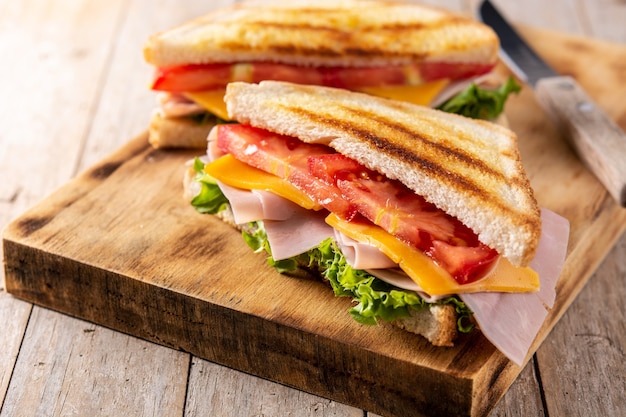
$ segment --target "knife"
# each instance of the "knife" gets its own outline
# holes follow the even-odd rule
[[[479,9],[480,20],[492,27],[500,39],[500,56],[502,60],[518,78],[532,87],[539,102],[558,127],[565,132],[572,146],[582,161],[595,175],[613,197],[622,207],[626,207],[626,135],[590,98],[573,77],[559,75],[536,54],[490,2],[484,0]]]

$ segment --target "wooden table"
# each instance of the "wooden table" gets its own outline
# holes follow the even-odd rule
[[[146,129],[155,95],[146,88],[152,70],[142,62],[141,43],[152,33],[232,1],[218,1],[75,0],[0,0],[0,54],[5,65],[0,66],[0,171],[0,228],[27,208]],[[0,416],[80,415],[249,416],[361,416],[374,414],[261,379],[173,350],[15,299],[0,287]],[[624,364],[626,309],[626,234],[622,236],[519,377],[493,411],[492,416],[626,415],[626,368]],[[497,5],[517,23],[622,44],[626,43],[626,5],[615,2],[587,0],[577,2],[532,0],[517,3],[494,0]],[[472,15],[476,0],[434,2]],[[626,129],[626,114],[620,114],[615,120]],[[626,93],[624,84],[614,86]]]

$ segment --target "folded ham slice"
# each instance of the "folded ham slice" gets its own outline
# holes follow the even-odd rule
[[[474,316],[482,332],[491,343],[515,363],[521,366],[524,362],[526,356],[550,309],[554,304],[556,293],[555,288],[566,256],[569,231],[569,222],[564,218],[546,209],[542,209],[542,234],[535,259],[530,263],[530,267],[538,273],[540,278],[541,288],[537,293],[488,293],[460,294],[459,296],[468,307],[474,312]],[[495,316],[499,320],[492,320]]]

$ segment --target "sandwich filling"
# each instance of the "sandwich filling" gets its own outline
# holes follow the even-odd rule
[[[500,257],[496,251],[480,242],[476,234],[458,220],[439,209],[396,180],[391,180],[324,145],[305,143],[295,138],[240,124],[217,126],[215,136],[215,145],[224,156],[205,166],[205,172],[225,184],[242,189],[259,189],[271,191],[307,209],[327,211],[326,223],[353,239],[368,242],[382,252],[430,295],[439,295],[490,290],[523,292],[538,290],[539,283],[536,273],[528,268],[515,268],[504,259],[499,263]],[[478,285],[473,284],[487,278],[489,282]],[[498,272],[508,266],[508,275]]]
[[[355,90],[371,87],[410,85],[417,85],[443,79],[455,81],[489,73],[496,63],[467,63],[423,62],[418,64],[374,67],[323,67],[301,66],[269,62],[254,62],[252,63],[224,63],[184,65],[157,69],[151,86],[153,90],[186,93],[201,92],[225,88],[228,83],[238,81],[257,83],[264,80],[286,81],[301,84],[327,86]]]
[[[480,243],[476,235],[456,219],[446,214],[410,190],[399,181],[393,181],[324,145],[304,143],[297,139],[245,125],[225,125],[218,128],[217,145],[220,150],[247,164],[284,179],[306,194],[315,203],[337,216],[338,220],[363,225],[375,224],[407,245],[420,251],[440,265],[460,284],[470,283],[482,278],[498,259],[497,252]],[[210,164],[207,173],[221,180],[222,170],[212,169]]]
[[[399,100],[415,104],[435,107],[441,105],[473,84],[483,86],[483,91],[495,90],[501,84],[491,72],[495,64],[430,62],[412,65],[380,67],[310,67],[276,63],[254,62],[256,63],[200,64],[186,65],[156,69],[151,88],[162,93],[159,97],[160,112],[164,117],[171,118],[186,117],[193,118],[200,123],[204,121],[230,121],[224,102],[224,96],[226,85],[231,82],[240,81],[256,83],[265,80],[287,81],[299,84],[327,86],[363,92],[377,96]],[[501,90],[506,90],[505,95],[516,89],[509,81]],[[483,118],[491,118],[492,114],[486,114]]]
[[[398,124],[403,121],[416,131],[445,120],[455,127],[457,136],[469,139],[462,144],[467,147],[476,136],[461,136],[462,128],[485,128],[475,149],[481,162],[486,158],[481,152],[494,152],[503,159],[491,134],[506,142],[509,153],[515,144],[513,137],[494,125],[446,115],[442,113],[336,89],[267,82],[260,85],[238,83],[229,85],[228,108],[242,124],[218,125],[209,136],[209,162],[194,162],[196,190],[187,189],[193,205],[201,212],[218,213],[224,218],[231,212],[247,243],[256,251],[267,251],[269,263],[284,273],[310,267],[330,283],[336,295],[353,297],[352,316],[361,323],[374,324],[380,319],[390,321],[411,317],[413,311],[453,304],[459,319],[458,330],[468,330],[468,318],[473,317],[485,336],[508,357],[520,365],[554,301],[554,288],[565,254],[568,234],[567,221],[552,213],[542,212],[532,245],[533,253],[516,267],[511,264],[506,249],[502,257],[456,218],[439,210],[405,187],[405,176],[384,176],[377,169],[389,163],[388,159],[368,164],[335,145],[341,137],[345,142],[355,131],[367,138],[384,136],[389,147],[401,138],[370,124],[370,118],[352,118],[349,125],[343,112],[352,104],[361,116],[366,105],[378,104],[378,118],[386,117]],[[309,103],[317,118],[312,121],[304,117]],[[513,180],[524,173],[518,169],[512,174],[500,174]],[[423,127],[418,119],[423,116],[428,122]],[[346,129],[337,133],[338,125]],[[538,242],[541,250],[534,254]]]

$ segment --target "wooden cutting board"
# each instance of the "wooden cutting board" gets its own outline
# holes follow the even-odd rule
[[[6,290],[19,298],[164,345],[180,349],[209,360],[385,416],[433,415],[486,416],[522,369],[503,356],[479,333],[462,336],[454,348],[433,348],[423,339],[385,324],[373,327],[361,326],[349,317],[350,299],[336,299],[329,288],[319,282],[281,276],[266,264],[264,255],[251,253],[237,232],[211,216],[197,214],[182,198],[181,180],[185,162],[200,152],[153,150],[143,134],[30,209],[6,228],[3,235]],[[614,203],[599,182],[583,166],[537,105],[533,92],[527,88],[506,105],[511,128],[518,133],[522,157],[540,205],[560,214],[571,221],[571,236],[565,268],[557,285],[557,300],[531,350],[533,354],[626,227],[626,210]],[[626,129],[625,75],[626,47],[524,28],[523,32],[558,71],[573,75],[622,127]]]

